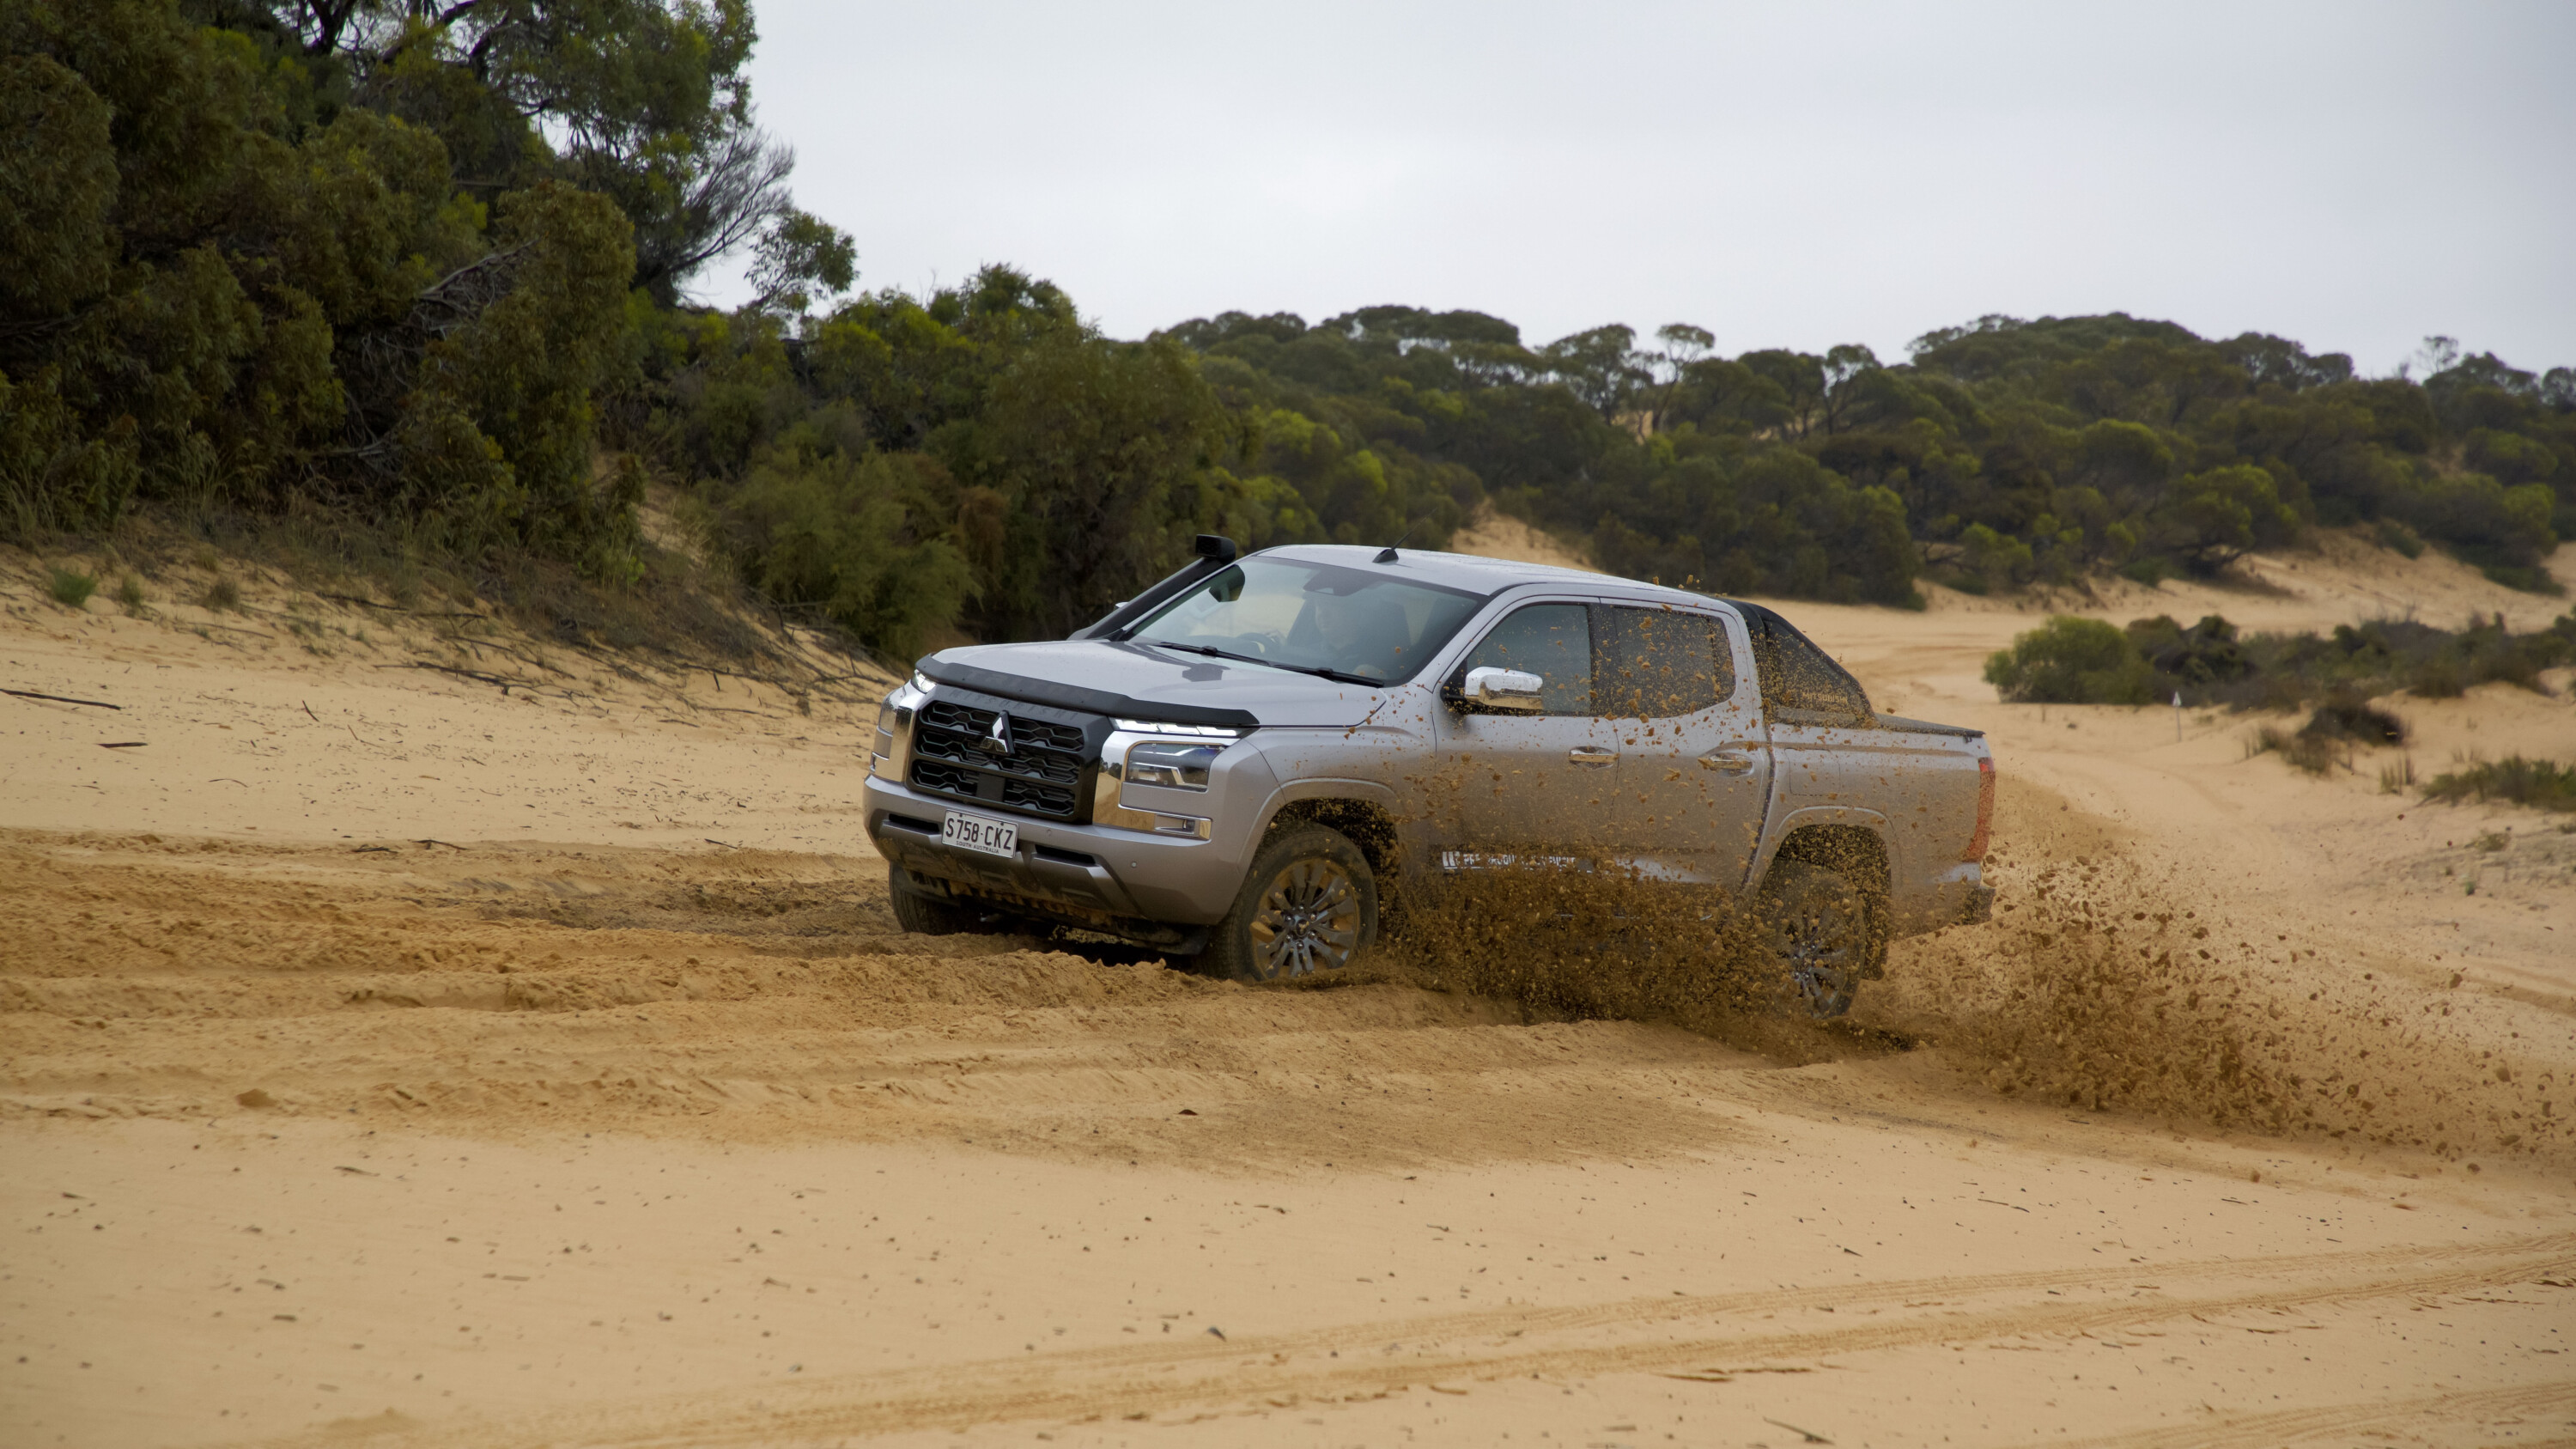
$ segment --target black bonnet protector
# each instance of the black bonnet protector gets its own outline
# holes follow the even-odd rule
[[[1117,693],[1009,674],[960,663],[940,661],[935,655],[916,661],[915,670],[930,680],[1026,702],[1119,717],[1181,724],[1242,729],[1256,729],[1262,722],[1247,710],[1142,700]]]

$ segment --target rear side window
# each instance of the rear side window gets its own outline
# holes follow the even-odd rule
[[[1863,724],[1875,717],[1864,690],[1845,670],[1780,615],[1760,605],[1730,600],[1740,611],[1749,632],[1766,712],[1789,710],[1835,715]]]
[[[1614,643],[1605,669],[1604,717],[1652,719],[1684,716],[1712,707],[1733,695],[1732,652],[1720,621],[1710,616],[1680,610],[1621,606],[1609,609]]]
[[[1587,716],[1593,713],[1593,652],[1588,607],[1573,602],[1526,605],[1504,617],[1471,651],[1454,682],[1463,683],[1465,672],[1483,666],[1538,674],[1544,681],[1542,696],[1546,714]]]

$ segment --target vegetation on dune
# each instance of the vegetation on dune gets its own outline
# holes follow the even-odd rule
[[[2012,646],[1989,657],[1984,676],[2007,702],[2143,705],[2179,696],[2189,705],[2288,710],[2327,700],[2306,733],[2356,740],[2390,736],[2390,723],[2359,701],[2403,689],[2421,698],[2452,698],[2481,683],[2505,682],[2546,694],[2543,671],[2576,662],[2576,609],[2539,631],[2514,634],[2501,619],[2471,619],[2456,631],[2398,619],[2337,627],[2329,633],[2259,634],[2240,639],[2236,625],[2213,615],[2186,629],[2168,617],[2134,620],[2124,630],[2098,620],[2061,616],[2016,637]]]
[[[2155,699],[2155,675],[2127,635],[2107,622],[2059,615],[2038,629],[2018,636],[2012,647],[1990,657],[1983,674],[2010,702],[2144,704]]]
[[[2576,765],[2564,765],[2546,759],[2530,760],[2517,754],[2499,762],[2480,762],[2436,776],[2423,790],[2426,800],[2450,803],[2498,800],[2556,812],[2576,812]]]
[[[1322,320],[1225,312],[1131,343],[1103,337],[1056,286],[1004,265],[928,295],[858,291],[853,239],[792,204],[790,153],[756,126],[744,67],[757,37],[748,0],[484,0],[433,9],[379,0],[0,0],[0,110],[16,139],[0,171],[0,536],[26,545],[109,533],[139,507],[184,520],[270,518],[322,535],[375,529],[407,570],[426,554],[485,586],[578,576],[594,589],[665,592],[678,576],[638,524],[648,486],[667,485],[705,553],[763,595],[902,654],[957,627],[990,639],[1062,634],[1158,576],[1200,530],[1244,541],[1442,544],[1487,502],[1585,545],[1605,568],[1725,591],[1908,605],[1924,576],[1973,590],[2213,571],[2315,524],[2367,524],[2394,549],[2441,545],[2519,587],[2551,587],[2540,561],[2576,524],[2576,370],[2533,375],[2437,339],[2418,378],[2361,379],[2346,358],[2255,333],[2219,342],[2130,316],[1980,321],[1919,338],[1900,364],[1858,346],[1720,354],[1706,329],[1600,327],[1534,346],[1493,315],[1381,305]],[[2232,688],[2227,641],[2176,628],[2134,645],[2155,687]],[[2070,684],[2039,660],[2026,689],[2137,693],[2140,670],[2088,633],[2105,664]],[[728,313],[691,302],[687,287],[725,256],[749,257],[752,300]],[[2473,651],[2451,662],[2465,687],[2485,665]]]

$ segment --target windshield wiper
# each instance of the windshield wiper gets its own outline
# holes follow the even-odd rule
[[[1154,640],[1137,641],[1153,647],[1251,663],[1288,671],[1303,673],[1331,680],[1382,689],[1387,687],[1387,682],[1324,667],[1290,664],[1220,649],[1205,645],[1176,643]]]

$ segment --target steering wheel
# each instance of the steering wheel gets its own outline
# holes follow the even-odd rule
[[[1248,652],[1265,659],[1272,657],[1275,651],[1284,647],[1284,639],[1275,631],[1265,631],[1260,633],[1239,635],[1237,642],[1245,647]]]

